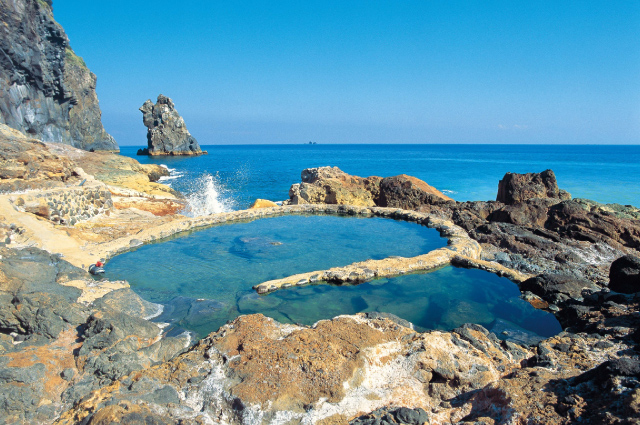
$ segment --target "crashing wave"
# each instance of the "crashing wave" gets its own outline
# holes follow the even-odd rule
[[[226,188],[220,181],[217,175],[214,176],[208,173],[206,173],[193,181],[193,187],[186,196],[187,204],[184,214],[194,217],[233,211],[236,205],[236,202],[231,195],[231,191]]]

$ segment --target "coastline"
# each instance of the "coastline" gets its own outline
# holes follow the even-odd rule
[[[597,391],[599,383],[617,379],[637,379],[618,363],[637,359],[634,329],[639,302],[637,294],[626,296],[609,291],[601,281],[610,264],[609,256],[632,251],[609,237],[593,242],[572,241],[570,234],[552,243],[554,235],[537,232],[547,238],[546,246],[532,236],[533,229],[522,224],[487,223],[501,231],[518,232],[518,239],[538,244],[539,259],[504,255],[497,247],[498,240],[481,237],[476,228],[481,216],[531,220],[532,215],[518,216],[532,205],[584,205],[577,201],[545,200],[518,204],[458,203],[442,198],[412,209],[403,209],[416,195],[398,192],[394,207],[317,204],[286,205],[191,218],[175,213],[183,201],[156,183],[149,183],[151,169],[121,164],[117,158],[96,154],[101,167],[94,168],[96,178],[80,169],[56,186],[55,190],[70,193],[81,184],[108,189],[113,206],[70,227],[52,223],[39,209],[25,210],[40,191],[50,193],[49,183],[57,180],[33,181],[34,187],[25,192],[0,195],[0,217],[10,242],[2,249],[0,283],[9,303],[0,317],[14,332],[2,341],[1,366],[11,377],[30,372],[48,359],[55,359],[31,380],[11,380],[3,385],[16,408],[9,416],[9,423],[27,423],[57,416],[55,423],[99,423],[107,418],[117,422],[136,416],[167,423],[220,420],[229,423],[296,421],[315,423],[357,423],[365,415],[391,414],[401,407],[428,418],[433,423],[488,417],[492,418],[539,417],[550,423],[562,423],[578,414],[598,419],[604,405],[618,417],[631,417],[640,390],[629,386],[622,405],[610,405],[620,393]],[[455,266],[474,267],[504,276],[519,284],[530,304],[554,312],[565,331],[532,347],[499,340],[479,325],[466,325],[451,331],[414,332],[397,316],[366,313],[323,320],[310,327],[280,324],[261,315],[242,316],[192,346],[188,335],[161,337],[162,329],[147,320],[159,311],[130,290],[126,282],[95,281],[85,272],[87,265],[144,244],[214,225],[288,214],[316,214],[378,215],[434,226],[450,245],[415,258],[367,261],[336,269],[308,273],[256,285],[258,293],[321,279],[355,282],[433,268],[450,263]],[[554,267],[568,272],[581,257],[564,260],[544,257],[543,253],[569,249],[579,255],[607,243],[611,250],[561,285],[531,267]],[[43,147],[92,168],[91,155],[48,144]],[[28,409],[29,399],[14,394],[18,384],[27,386],[39,401]],[[358,187],[349,186],[345,201],[357,203],[366,198]],[[575,413],[565,414],[566,396],[578,394]],[[614,215],[607,216],[620,226],[638,221]],[[317,187],[343,189],[342,183],[320,181]],[[51,312],[37,320],[27,305]],[[32,362],[19,361],[27,352],[36,357]],[[314,190],[300,186],[299,199]],[[54,387],[40,387],[45,379],[53,380]],[[23,274],[24,268],[36,271],[32,277]],[[493,233],[506,242],[510,234]],[[42,276],[55,270],[47,284]],[[593,209],[589,214],[603,214],[597,205]],[[597,370],[607,367],[606,380]],[[529,405],[517,401],[525,399],[538,401]],[[18,197],[25,198],[23,207],[16,204]],[[553,392],[539,391],[551,385]],[[18,323],[32,323],[28,329]]]

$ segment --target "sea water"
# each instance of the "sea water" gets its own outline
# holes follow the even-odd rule
[[[517,286],[508,280],[486,272],[448,267],[431,273],[376,280],[356,286],[348,285],[341,286],[322,284],[290,288],[263,295],[257,294],[251,287],[265,281],[299,273],[326,269],[368,259],[380,259],[392,256],[416,256],[447,245],[435,230],[418,224],[381,218],[364,218],[318,215],[314,216],[286,216],[266,218],[243,223],[220,225],[189,234],[180,235],[160,243],[146,245],[110,260],[106,267],[108,279],[128,279],[133,290],[146,299],[164,305],[164,312],[157,320],[171,323],[176,333],[186,329],[202,337],[242,314],[261,313],[285,323],[299,323],[310,325],[319,320],[332,318],[337,315],[364,312],[388,312],[412,322],[418,330],[437,329],[449,330],[468,322],[479,323],[500,333],[505,332],[527,336],[522,340],[553,335],[561,329],[552,315],[535,309],[520,298]]]
[[[276,201],[288,199],[288,190],[292,184],[300,182],[300,173],[305,168],[323,166],[335,166],[352,175],[365,176],[375,175],[384,177],[402,174],[418,177],[458,201],[495,200],[499,181],[507,172],[528,173],[551,169],[555,172],[560,188],[567,190],[575,197],[591,199],[598,202],[640,206],[640,146],[555,145],[275,145],[203,146],[210,154],[197,157],[159,157],[136,156],[137,147],[121,146],[121,153],[135,158],[144,163],[163,164],[173,170],[171,179],[163,181],[183,193],[211,200],[210,192],[202,191],[210,181],[215,189],[218,203],[204,199],[199,204],[227,210],[247,208],[257,197]]]

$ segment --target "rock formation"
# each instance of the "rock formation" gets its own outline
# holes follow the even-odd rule
[[[101,114],[96,93],[96,76],[90,72],[83,60],[75,54],[63,29],[53,18],[51,0],[0,0],[0,59],[0,122],[42,141],[63,143],[86,150],[96,150],[119,151],[114,139],[105,131],[101,122]]]
[[[147,135],[148,148],[139,150],[137,155],[149,155],[153,156],[168,155],[185,155],[189,156],[206,154],[206,151],[202,151],[196,139],[191,135],[187,129],[183,119],[175,109],[173,101],[169,98],[160,94],[157,99],[157,103],[154,105],[151,100],[147,100],[139,110],[143,113],[143,123],[148,128]]]
[[[317,167],[303,170],[301,174],[302,183],[292,185],[289,192],[290,197],[289,204],[329,204],[391,207],[413,209],[425,204],[445,203],[453,200],[419,179],[405,175],[384,178],[375,176],[365,178],[349,175],[336,167]]]
[[[628,294],[632,294],[640,291],[640,258],[632,255],[627,255],[617,259],[612,263],[609,276],[610,278],[609,288],[613,291]]]
[[[640,212],[637,208],[540,196],[540,191],[513,191],[514,202],[456,202],[442,197],[408,175],[390,178],[388,187],[380,177],[363,179],[332,169],[306,169],[298,193],[301,203],[314,199],[335,203],[352,199],[365,203],[386,201],[413,208],[335,205],[306,205],[264,208],[190,219],[179,215],[141,223],[133,211],[118,210],[118,199],[123,192],[141,196],[137,189],[160,190],[150,181],[162,173],[111,154],[86,152],[64,145],[38,142],[0,125],[0,156],[4,187],[28,187],[36,192],[0,195],[0,423],[43,423],[96,425],[111,423],[195,424],[202,423],[251,424],[255,423],[380,424],[463,423],[467,424],[564,423],[634,424],[640,416],[640,296],[637,240]],[[388,314],[373,312],[322,320],[311,327],[280,323],[260,315],[241,316],[192,346],[186,334],[171,338],[146,319],[158,313],[158,307],[139,298],[124,281],[93,280],[86,271],[73,266],[85,261],[76,251],[92,256],[115,253],[180,232],[237,219],[247,220],[279,214],[285,210],[312,213],[372,214],[419,222],[454,223],[436,228],[452,242],[444,250],[462,259],[461,238],[472,244],[480,261],[455,261],[455,266],[478,267],[519,281],[524,300],[554,313],[565,332],[538,342],[519,343],[501,339],[481,326],[470,324],[448,331],[416,332],[409,322]],[[83,188],[97,183],[95,176],[108,181],[114,207],[109,217],[102,213],[68,228],[43,219],[43,208],[78,196],[86,207],[107,206],[108,195]],[[32,197],[59,192],[64,196],[27,206]],[[503,265],[534,275],[518,278]],[[46,245],[53,236],[67,239]],[[15,208],[21,198],[26,212]],[[140,174],[147,184],[137,187]],[[51,249],[55,255],[30,245]]]
[[[540,173],[529,173],[525,174],[507,173],[499,183],[498,188],[497,201],[509,205],[519,202],[536,198],[547,198],[564,200],[570,199],[570,195],[565,191],[558,188],[557,180],[552,170],[546,170]]]

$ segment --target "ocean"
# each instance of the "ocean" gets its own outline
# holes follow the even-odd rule
[[[615,203],[640,207],[640,145],[381,145],[202,145],[209,155],[194,157],[165,157],[155,158],[135,155],[139,147],[121,146],[121,154],[132,157],[143,163],[165,164],[172,172],[172,176],[162,182],[187,195],[199,213],[207,213],[247,208],[257,198],[279,201],[288,199],[288,190],[292,184],[300,182],[300,172],[306,168],[324,166],[336,166],[350,174],[364,177],[374,175],[385,177],[401,174],[407,174],[421,179],[458,201],[495,200],[499,181],[507,172],[528,173],[551,169],[555,172],[560,188],[569,191],[574,198],[585,198],[604,203]]]

